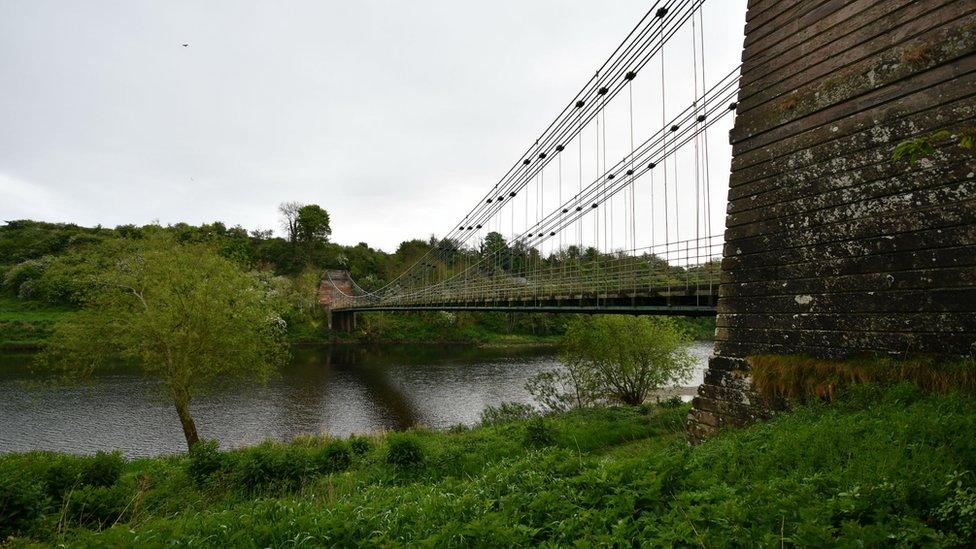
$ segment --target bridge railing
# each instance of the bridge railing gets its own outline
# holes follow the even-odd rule
[[[497,263],[478,263],[444,279],[410,287],[397,287],[381,294],[345,295],[336,300],[334,309],[353,308],[364,309],[390,307],[425,307],[477,303],[512,303],[555,300],[648,298],[656,296],[689,295],[711,296],[718,290],[723,241],[719,235],[627,250],[618,250],[612,254],[552,255],[548,258],[538,258],[521,268],[507,268]]]

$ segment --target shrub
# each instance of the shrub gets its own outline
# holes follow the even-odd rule
[[[49,267],[53,259],[52,257],[48,256],[43,258],[26,260],[8,269],[4,275],[3,286],[11,294],[18,295],[22,293],[26,294],[21,298],[30,297],[31,289],[24,289],[25,285],[29,286],[43,275],[44,271]]]
[[[565,372],[570,376],[568,385],[572,392],[566,394],[570,401],[581,407],[606,395],[627,404],[636,405],[642,404],[653,390],[685,380],[693,369],[696,360],[687,352],[691,341],[673,319],[666,317],[653,317],[598,315],[591,318],[578,318],[570,324],[564,337],[561,357],[566,366]]]
[[[119,451],[108,453],[100,451],[95,454],[97,455],[85,459],[82,464],[80,474],[81,482],[86,485],[94,487],[108,487],[113,485],[117,482],[121,475],[124,467],[124,461]]]
[[[201,486],[210,478],[223,467],[223,455],[220,453],[217,441],[213,440],[202,440],[193,445],[190,450],[187,462],[187,472],[197,485]]]
[[[660,407],[668,409],[673,409],[681,407],[684,404],[680,396],[673,396],[660,402],[659,405]]]
[[[526,429],[523,441],[525,446],[530,447],[540,447],[553,445],[555,441],[554,432],[552,428],[546,421],[541,418],[535,418],[526,423]]]
[[[966,485],[963,479],[972,472],[951,474],[947,485],[952,492],[948,499],[943,502],[936,510],[935,515],[945,528],[955,534],[959,546],[976,546],[976,490]]]
[[[364,436],[357,436],[359,435],[350,437],[349,442],[351,448],[354,453],[361,456],[366,454],[370,450],[372,443],[368,437]]]
[[[604,397],[604,392],[600,372],[590,364],[580,360],[567,360],[561,368],[541,371],[530,378],[524,386],[527,391],[546,412],[563,412],[576,408],[592,407]]]
[[[46,499],[39,485],[9,471],[0,471],[0,542],[8,536],[17,534],[26,531],[43,514],[46,503]]]
[[[349,444],[341,440],[331,440],[328,445],[320,450],[313,458],[315,463],[316,469],[321,472],[327,473],[344,471],[351,465],[352,455]]]
[[[531,418],[539,414],[534,407],[526,404],[513,402],[507,402],[497,406],[489,406],[482,411],[480,423],[485,426],[498,425]]]
[[[71,492],[66,499],[66,504],[69,520],[88,527],[103,528],[125,519],[128,511],[130,495],[120,486],[84,486]]]
[[[423,449],[416,437],[409,434],[399,433],[395,433],[390,435],[387,439],[388,448],[386,458],[387,463],[399,468],[412,468],[421,466],[424,461],[424,454]]]
[[[308,449],[296,446],[284,446],[268,443],[236,453],[233,466],[235,483],[246,491],[273,490],[273,489],[292,490],[300,486],[312,471]]]
[[[81,472],[78,458],[71,456],[57,456],[44,472],[43,484],[48,495],[59,502],[64,496],[64,495],[73,489],[80,487],[81,483]]]
[[[63,499],[65,495],[71,491],[85,486],[96,487],[106,487],[114,485],[120,479],[124,466],[124,460],[118,451],[109,453],[100,451],[93,456],[83,457],[68,455],[51,456],[42,473],[42,483],[47,494],[57,501]]]

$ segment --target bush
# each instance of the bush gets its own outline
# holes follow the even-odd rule
[[[120,479],[125,463],[119,451],[109,453],[99,451],[95,456],[85,457],[68,455],[52,456],[43,471],[42,481],[47,494],[55,500],[60,502],[70,491],[87,486],[92,487],[108,487],[113,485]]]
[[[950,497],[941,504],[936,510],[936,516],[945,529],[955,534],[958,546],[976,546],[976,489],[965,485],[965,476],[971,476],[972,472],[951,474],[947,485],[952,491]]]
[[[82,484],[94,487],[108,487],[113,485],[117,482],[121,475],[124,467],[124,461],[119,451],[108,453],[100,451],[93,457],[85,458],[82,464],[80,477]]]
[[[534,418],[526,424],[526,429],[523,441],[525,446],[530,447],[540,447],[553,445],[555,442],[554,432],[551,426],[541,418]]]
[[[223,467],[223,455],[220,453],[217,441],[213,440],[205,440],[198,442],[191,447],[187,462],[187,471],[190,476],[198,486],[203,486],[205,482]]]
[[[489,406],[482,412],[480,423],[485,426],[498,425],[531,418],[538,415],[537,410],[531,406],[526,404],[513,402],[507,402],[497,406]]]
[[[102,486],[85,486],[71,492],[66,499],[66,504],[69,520],[88,527],[103,528],[125,519],[129,509],[129,501],[131,497],[120,485],[110,487]]]
[[[424,462],[424,453],[421,445],[414,435],[399,433],[390,434],[387,440],[388,448],[386,458],[387,463],[399,468],[412,468],[421,466]]]
[[[366,454],[370,450],[372,443],[368,437],[364,436],[355,436],[350,437],[349,442],[351,448],[354,453],[361,456]]]
[[[44,473],[43,482],[46,491],[48,495],[59,502],[68,492],[81,486],[81,470],[78,458],[71,456],[58,456],[49,465]]]
[[[272,490],[292,490],[299,487],[312,472],[308,449],[296,446],[284,446],[268,443],[242,451],[235,455],[233,477],[236,484],[248,492]]]
[[[40,485],[10,471],[0,471],[0,542],[8,536],[17,534],[28,530],[33,523],[42,516],[46,505],[46,498],[40,487]]]
[[[669,398],[659,402],[659,406],[663,408],[669,409],[673,409],[680,408],[684,403],[680,396],[673,396]]]
[[[11,295],[17,295],[22,298],[30,297],[32,292],[29,288],[32,284],[42,276],[44,272],[50,265],[54,258],[48,256],[40,259],[33,259],[27,260],[9,268],[4,275],[3,286]],[[21,297],[21,293],[26,294]]]
[[[669,385],[681,383],[691,374],[696,361],[687,351],[691,341],[673,319],[668,317],[654,317],[597,315],[591,318],[577,318],[569,326],[563,339],[561,357],[566,369],[554,374],[552,379],[536,379],[538,387],[533,393],[544,402],[552,400],[556,410],[563,406],[581,407],[608,397],[634,406],[642,404],[653,391]]]
[[[341,440],[332,440],[325,448],[321,449],[313,459],[317,470],[324,473],[339,472],[348,469],[351,464],[352,458],[352,454],[349,444]]]

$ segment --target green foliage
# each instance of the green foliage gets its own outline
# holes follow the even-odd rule
[[[407,433],[393,433],[387,437],[387,445],[386,462],[400,469],[408,469],[420,467],[424,462],[424,451],[422,446],[414,435]]]
[[[958,139],[958,146],[965,149],[972,149],[976,143],[976,128],[967,128],[953,133],[948,130],[940,130],[930,134],[922,135],[901,142],[893,149],[892,160],[896,162],[906,158],[911,166],[916,164],[919,159],[931,157],[937,152],[936,143],[947,141],[951,139]]]
[[[13,221],[0,226],[0,289],[7,298],[74,309],[83,308],[100,288],[100,276],[136,245],[152,239],[169,238],[182,245],[205,247],[243,269],[261,271],[263,284],[272,287],[291,341],[328,342],[334,337],[325,330],[325,319],[316,299],[317,283],[324,268],[346,268],[362,288],[375,291],[434,249],[438,257],[477,259],[479,252],[461,249],[456,242],[444,239],[406,240],[391,254],[362,243],[350,246],[328,242],[328,213],[319,206],[288,202],[282,205],[287,238],[275,237],[271,231],[248,231],[216,222],[196,226],[180,223],[173,225],[119,226],[114,229],[92,228],[27,221]],[[448,342],[514,344],[543,342],[563,334],[571,316],[546,314],[463,313],[440,315],[436,315],[365,314],[356,338],[370,342]],[[563,273],[564,262],[588,262],[584,269],[598,268],[601,261],[634,262],[626,268],[646,268],[650,265],[664,273],[662,280],[678,280],[718,269],[717,263],[684,270],[652,256],[631,259],[571,247],[547,258],[521,244],[509,245],[497,234],[483,243],[486,248],[506,250],[498,264],[499,275],[525,266],[528,261]],[[14,347],[43,345],[49,337],[55,322],[34,322],[23,319],[0,320],[0,344]],[[711,319],[678,320],[696,338],[711,339],[715,327]],[[434,267],[442,275],[449,275],[452,263],[443,260]]]
[[[541,371],[529,378],[525,385],[527,391],[546,412],[563,412],[576,408],[583,408],[596,405],[600,399],[606,395],[601,372],[590,363],[585,361],[566,361],[562,368]]]
[[[96,455],[84,460],[82,464],[80,475],[81,482],[85,485],[93,487],[108,487],[114,485],[119,479],[122,473],[124,466],[124,461],[120,452],[106,452],[98,451]]]
[[[47,494],[56,500],[60,500],[71,491],[83,487],[108,487],[114,485],[119,479],[126,464],[119,452],[99,452],[92,456],[60,456],[48,462],[42,477]]]
[[[349,468],[352,462],[352,451],[348,442],[336,439],[331,441],[315,455],[314,460],[318,471],[328,473],[344,471]]]
[[[716,317],[672,317],[675,323],[675,326],[692,339],[696,341],[711,341],[714,339],[716,327]]]
[[[331,235],[330,218],[328,213],[318,205],[310,204],[305,205],[298,209],[296,224],[296,237],[299,242],[307,243],[319,240],[327,240],[328,236]]]
[[[362,332],[358,335],[364,342],[427,343],[439,342],[460,343],[483,343],[526,344],[554,341],[551,337],[562,333],[567,322],[566,315],[546,314],[525,314],[511,315],[499,313],[435,312],[416,313],[370,313],[361,315]]]
[[[186,463],[189,476],[193,479],[197,486],[204,486],[208,480],[212,478],[215,474],[223,468],[224,464],[223,456],[219,450],[218,442],[214,440],[201,440],[191,446],[188,453],[188,458]]]
[[[539,447],[550,446],[555,443],[555,434],[550,424],[540,417],[536,417],[525,423],[525,433],[523,439],[523,444],[528,447]]]
[[[253,448],[246,449],[232,456],[229,460],[230,475],[235,485],[247,493],[292,491],[301,486],[314,471],[311,461],[311,453],[309,448],[295,445],[286,446],[270,443],[265,443]]]
[[[673,396],[669,398],[661,401],[659,405],[664,408],[674,409],[682,406],[683,402],[679,396]]]
[[[550,408],[557,410],[570,406],[587,406],[608,395],[626,404],[637,405],[643,403],[652,391],[670,384],[680,383],[689,375],[694,365],[694,359],[688,353],[690,338],[670,317],[653,317],[599,315],[591,317],[580,317],[570,324],[564,337],[561,357],[566,366],[564,370],[548,374],[548,378],[535,378],[527,387]]]
[[[553,434],[551,445],[524,447],[520,440],[535,420],[516,421],[454,433],[416,432],[389,435],[387,439],[409,438],[424,448],[424,460],[407,474],[379,451],[355,460],[346,474],[326,476],[308,468],[287,490],[274,481],[270,490],[245,491],[235,484],[210,484],[201,492],[184,473],[189,456],[127,462],[123,479],[151,477],[143,497],[119,483],[113,503],[140,501],[137,512],[123,514],[120,524],[101,531],[73,527],[61,537],[42,524],[54,524],[60,506],[48,503],[42,516],[17,531],[31,542],[77,546],[189,545],[226,546],[360,546],[451,545],[584,546],[973,546],[976,401],[967,395],[926,393],[907,385],[885,388],[868,385],[845,390],[833,405],[813,404],[742,430],[728,432],[700,446],[689,447],[682,436],[687,405],[671,409],[652,406],[643,415],[634,407],[594,408],[546,417]],[[229,466],[259,449],[280,466],[275,478],[288,477],[286,463],[299,463],[324,445],[314,440],[226,452]],[[52,454],[0,455],[1,471],[22,471],[26,479],[43,471]],[[107,510],[90,527],[109,525],[117,519]]]
[[[372,448],[372,442],[367,436],[352,436],[349,440],[349,444],[351,449],[356,455],[361,456],[365,455]]]
[[[12,297],[6,297],[0,296],[0,348],[36,348],[45,342],[50,336],[57,322],[73,314],[70,310],[34,301],[27,301]]]
[[[964,473],[954,473],[949,476],[947,483],[951,495],[936,508],[935,515],[938,520],[945,529],[955,534],[956,538],[951,540],[961,546],[976,546],[976,491],[972,484],[973,473],[968,471]]]
[[[480,420],[480,424],[484,426],[495,426],[529,419],[538,415],[537,410],[531,406],[526,404],[514,402],[506,402],[496,406],[488,406],[482,412]]]
[[[43,481],[47,494],[54,499],[59,501],[68,493],[72,490],[81,486],[81,469],[78,459],[68,456],[62,456],[57,459],[52,461],[45,470],[43,477]]]
[[[126,519],[132,497],[122,486],[90,486],[86,485],[67,494],[65,502],[68,521],[92,528],[100,529]]]
[[[39,483],[11,471],[0,469],[0,540],[19,533],[25,532],[43,516],[46,505],[46,499]]]
[[[933,141],[948,136],[948,132],[943,131],[936,134],[919,136],[902,142],[897,145],[893,151],[892,156],[892,160],[896,162],[904,158],[908,160],[909,164],[913,165],[920,159],[932,156],[936,151]]]
[[[264,381],[287,356],[283,343],[284,326],[271,291],[259,277],[242,271],[239,266],[215,253],[209,246],[198,244],[177,244],[169,236],[161,235],[131,245],[110,268],[97,276],[97,287],[85,309],[58,324],[47,348],[38,358],[37,365],[57,370],[74,379],[87,377],[95,369],[119,360],[133,361],[147,374],[160,379],[172,397],[183,424],[189,447],[196,441],[196,433],[188,407],[191,398],[216,381],[231,377]]]

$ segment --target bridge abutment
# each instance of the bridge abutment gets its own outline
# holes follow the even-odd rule
[[[331,318],[330,329],[345,332],[351,332],[357,330],[358,324],[357,313],[353,312],[333,311],[330,312]]]
[[[714,353],[688,423],[696,441],[726,426],[736,426],[769,416],[771,407],[753,390],[747,357],[763,354],[800,355],[834,358],[865,354],[972,354],[976,337],[976,149],[960,146],[976,133],[976,3],[941,0],[858,0],[843,2],[749,0],[736,124],[730,135],[733,154]],[[913,139],[922,157],[915,162],[892,159],[897,144]]]

